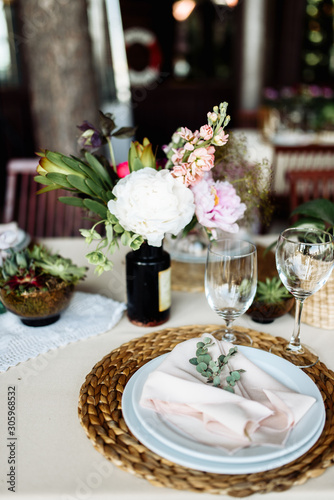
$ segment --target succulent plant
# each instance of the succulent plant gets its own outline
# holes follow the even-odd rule
[[[264,281],[258,281],[257,290],[255,298],[255,301],[262,302],[268,304],[274,304],[281,303],[285,299],[293,297],[288,290],[284,286],[281,281],[277,276],[272,278],[268,278]]]
[[[10,292],[14,291],[19,295],[24,292],[48,289],[49,277],[53,277],[57,282],[62,281],[73,284],[76,284],[79,280],[84,278],[87,268],[75,266],[70,259],[64,258],[57,254],[53,254],[43,247],[39,245],[34,245],[30,250],[29,248],[16,252],[12,250],[11,254],[4,260],[3,265],[0,269],[0,287]]]

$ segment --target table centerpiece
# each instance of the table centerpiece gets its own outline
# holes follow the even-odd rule
[[[45,186],[39,193],[61,188],[70,191],[72,196],[59,197],[60,202],[85,209],[95,216],[91,229],[81,229],[80,233],[85,237],[87,244],[96,243],[96,248],[85,256],[95,267],[98,275],[111,269],[113,265],[109,257],[121,244],[130,247],[131,251],[126,257],[128,318],[135,324],[142,326],[153,326],[168,321],[171,303],[170,268],[170,255],[161,247],[166,233],[175,236],[181,233],[185,235],[198,223],[204,228],[209,239],[216,238],[217,227],[233,234],[239,231],[238,221],[244,217],[246,210],[252,208],[244,203],[238,192],[243,185],[241,177],[230,183],[227,178],[214,179],[212,172],[229,137],[224,131],[230,120],[227,110],[228,103],[224,102],[207,113],[207,123],[194,132],[186,127],[180,127],[173,135],[171,144],[165,148],[167,159],[158,159],[147,137],[142,142],[132,141],[127,162],[116,165],[111,138],[133,137],[135,128],[123,127],[117,130],[113,115],[100,113],[100,128],[86,122],[79,127],[82,133],[79,138],[81,157],[69,156],[45,150],[39,152],[40,159],[35,180]],[[103,156],[98,156],[97,151],[105,144],[109,144],[110,160]],[[258,205],[258,198],[253,196],[253,209]]]

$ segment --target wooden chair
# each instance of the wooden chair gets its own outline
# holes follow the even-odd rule
[[[289,194],[290,212],[302,203],[319,198],[325,198],[334,201],[334,168],[330,170],[293,170],[286,172],[286,178],[289,188]]]
[[[59,196],[70,195],[62,190],[53,191],[37,195],[36,193],[42,186],[34,181],[34,178],[39,159],[11,159],[7,164],[7,177],[3,223],[16,221],[19,227],[28,233],[31,237],[47,237],[80,236],[79,228],[90,227],[91,223],[84,218],[84,215],[79,208],[65,205],[58,201]]]
[[[309,170],[320,170],[325,171],[330,170],[334,170],[334,145],[320,144],[314,144],[302,146],[275,146],[274,150],[273,165],[273,194],[280,196],[287,196],[289,193],[289,187],[286,176],[287,172],[300,170],[304,171]]]

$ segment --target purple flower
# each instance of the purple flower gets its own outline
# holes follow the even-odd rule
[[[97,151],[105,142],[105,140],[98,129],[94,127],[91,123],[85,121],[78,127],[82,132],[78,139],[78,143],[80,148],[91,152]]]
[[[228,181],[214,181],[210,175],[206,175],[202,180],[195,185],[191,187],[194,196],[196,208],[195,213],[199,223],[205,227],[210,228],[218,228],[224,231],[232,233],[236,233],[239,229],[238,225],[236,221],[242,218],[246,209],[246,205],[241,202],[240,198],[237,194],[235,189]]]

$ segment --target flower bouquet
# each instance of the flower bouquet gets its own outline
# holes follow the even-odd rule
[[[246,208],[235,188],[228,180],[214,179],[212,173],[217,153],[229,141],[225,129],[231,119],[227,114],[227,103],[223,102],[207,114],[207,123],[194,132],[183,126],[174,133],[170,144],[163,149],[167,157],[164,162],[157,159],[150,142],[146,137],[141,145],[137,140],[131,143],[127,162],[116,165],[113,152],[111,137],[118,138],[133,136],[135,130],[127,126],[117,130],[113,115],[100,113],[100,129],[86,122],[79,127],[82,133],[79,138],[82,157],[68,156],[49,151],[39,151],[40,160],[35,180],[45,185],[39,192],[43,192],[61,188],[69,191],[71,196],[60,197],[58,201],[85,209],[94,215],[91,229],[80,229],[88,244],[96,242],[96,248],[87,254],[88,261],[95,266],[98,275],[112,268],[110,257],[121,244],[130,247],[132,251],[146,252],[145,260],[152,258],[152,248],[161,248],[166,233],[176,236],[182,231],[185,235],[198,223],[202,225],[210,238],[215,238],[216,228],[231,232],[238,232],[238,222],[244,215]],[[109,145],[111,166],[104,156],[97,156],[96,151],[105,143]],[[156,306],[161,309],[170,304],[168,297]],[[165,274],[164,285],[159,285],[161,289],[168,290],[168,275]],[[168,269],[169,264],[166,260],[165,267],[158,272]],[[128,287],[128,307],[130,293]]]

